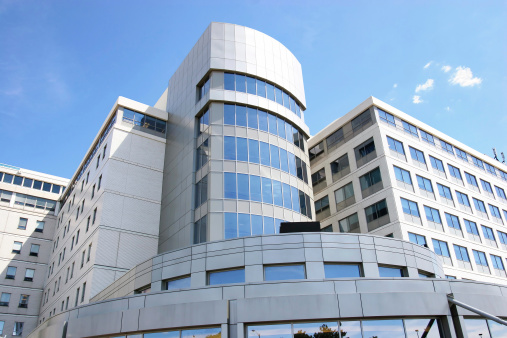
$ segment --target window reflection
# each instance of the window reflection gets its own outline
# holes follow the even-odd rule
[[[293,328],[294,332],[294,338],[313,338],[311,337],[320,338],[339,338],[337,322],[318,322],[314,323],[295,323]]]
[[[362,338],[361,328],[361,324],[360,321],[347,321],[343,322],[340,322],[340,330],[341,338]]]
[[[325,278],[352,278],[361,277],[361,271],[360,264],[324,264]]]
[[[407,338],[419,338],[423,337],[430,338],[440,338],[440,331],[438,325],[438,321],[435,319],[405,319],[405,325],[407,334]]]
[[[482,319],[465,319],[465,324],[466,330],[468,334],[468,337],[472,337],[491,338],[486,320]],[[501,337],[503,336],[498,336]]]
[[[180,334],[180,332],[178,331],[172,331],[170,332],[164,332],[150,333],[146,333],[142,336],[144,336],[144,338],[179,338]],[[120,336],[123,337],[125,336]]]
[[[400,318],[396,320],[371,320],[363,321],[363,331],[364,337],[378,337],[401,338],[405,338],[403,322]]]
[[[245,283],[245,273],[244,268],[240,268],[242,269],[229,270],[213,272],[210,272],[208,276],[208,281],[209,281],[208,285],[216,285],[236,283]]]
[[[293,264],[289,265],[285,265],[265,266],[264,269],[265,280],[267,281],[282,280],[305,279],[305,269],[304,264]]]
[[[291,324],[277,324],[273,325],[264,325],[248,326],[248,338],[292,338],[291,329]]]

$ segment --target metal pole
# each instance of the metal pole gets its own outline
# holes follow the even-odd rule
[[[456,305],[464,308],[481,316],[501,324],[507,326],[507,321],[503,320],[502,319],[483,311],[466,304],[459,301],[455,300],[453,294],[448,294],[447,297],[449,302]]]

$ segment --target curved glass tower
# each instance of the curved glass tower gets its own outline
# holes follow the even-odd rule
[[[168,87],[155,106],[169,113],[159,245],[159,252],[202,242],[254,235],[277,233],[281,221],[307,221],[313,219],[313,199],[307,150],[308,128],[304,122],[305,100],[301,65],[287,48],[269,36],[249,28],[232,24],[212,23],[207,29],[170,80]]]

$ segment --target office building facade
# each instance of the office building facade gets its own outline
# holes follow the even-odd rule
[[[306,106],[301,65],[285,46],[263,33],[235,24],[211,23],[174,74],[159,100],[151,106],[120,97],[111,109],[93,143],[59,200],[41,298],[38,326],[29,337],[219,337],[304,336],[363,337],[388,335],[395,337],[463,337],[468,333],[506,334],[502,325],[478,317],[475,313],[449,305],[449,295],[497,316],[507,317],[507,288],[501,276],[487,279],[484,273],[469,275],[454,273],[462,279],[448,281],[449,265],[439,251],[407,240],[394,209],[387,220],[379,211],[372,221],[357,220],[364,231],[355,231],[351,225],[340,233],[337,219],[344,212],[331,209],[324,217],[321,198],[333,185],[320,179],[312,183],[314,174],[331,161],[326,147],[323,154],[312,152],[319,140],[342,126],[338,121],[312,138],[304,121]],[[376,107],[383,107],[381,102],[371,98],[356,109],[361,120],[345,125],[358,114],[350,113],[344,127],[353,130],[346,145],[338,142],[335,149],[351,152],[350,146],[379,129]],[[324,228],[335,232],[279,234],[281,222],[305,222],[320,219]],[[390,212],[395,199],[384,197],[389,186],[382,181],[382,188],[372,183],[365,198],[385,199]],[[380,159],[366,143],[356,166],[362,170]],[[337,181],[355,178],[357,168],[350,165],[348,174],[342,171]],[[348,211],[362,203],[345,202]],[[430,238],[429,234],[410,228],[413,233]],[[3,334],[11,336],[11,328],[5,328]]]

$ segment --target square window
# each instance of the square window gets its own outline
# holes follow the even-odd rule
[[[19,254],[21,253],[22,243],[22,242],[15,241],[13,245],[12,253]]]
[[[25,230],[26,230],[26,228],[28,220],[27,218],[20,218],[18,224],[18,229]]]
[[[9,266],[8,265],[6,275],[6,279],[15,279],[16,271],[17,271],[17,267]]]
[[[31,244],[30,255],[31,256],[33,256],[38,257],[40,248],[40,245],[36,244]]]

